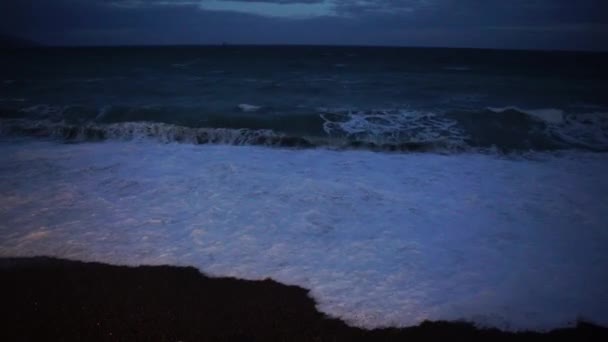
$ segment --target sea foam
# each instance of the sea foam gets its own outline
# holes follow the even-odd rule
[[[0,157],[0,256],[46,255],[119,264],[165,264],[192,265],[212,275],[257,279],[269,278],[309,288],[322,311],[362,327],[409,326],[426,320],[463,319],[507,329],[544,329],[572,324],[578,317],[608,326],[608,251],[608,233],[605,224],[608,220],[608,162],[607,155],[581,152],[539,153],[513,158],[486,155],[388,154],[357,151],[293,150],[230,146],[159,144],[141,141],[80,144],[58,144],[50,142],[3,142]]]

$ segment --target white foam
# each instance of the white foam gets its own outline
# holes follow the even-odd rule
[[[377,110],[369,112],[361,111],[327,110],[323,108],[318,109],[330,112],[319,116],[324,120],[323,129],[329,135],[340,135],[355,136],[359,139],[380,143],[396,143],[404,141],[417,142],[430,142],[450,139],[456,144],[461,144],[466,137],[463,131],[457,127],[457,123],[453,120],[433,113],[410,110]]]
[[[253,112],[257,111],[262,107],[258,106],[249,104],[240,104],[237,106],[241,111],[246,112]]]
[[[320,310],[363,327],[415,325],[426,319],[467,319],[511,329],[541,329],[562,326],[580,317],[608,326],[608,229],[608,155],[564,152],[561,156],[535,154],[533,159],[512,160],[486,155],[390,154],[317,150],[298,151],[245,147],[110,142],[71,145],[22,141],[2,144],[0,159],[0,256],[44,255],[125,264],[164,264],[193,265],[210,274],[255,279],[269,278],[310,288]]]
[[[515,110],[529,115],[533,117],[541,120],[551,124],[559,124],[563,122],[564,114],[564,110],[550,108],[544,109],[523,109],[518,107],[512,106],[506,107],[488,107],[489,110],[499,113],[509,110]]]
[[[554,129],[552,133],[559,137],[563,140],[571,144],[585,147],[593,149],[608,149],[608,113],[595,112],[597,113],[582,113],[569,115],[565,116],[564,124]]]

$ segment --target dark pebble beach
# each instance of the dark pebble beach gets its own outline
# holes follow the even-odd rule
[[[330,341],[353,341],[482,340],[492,341],[531,340],[608,341],[608,329],[581,321],[573,328],[564,328],[542,333],[534,332],[504,332],[497,329],[481,329],[468,322],[425,322],[416,327],[367,330],[349,326],[339,319],[328,317],[316,309],[314,300],[308,296],[308,290],[295,286],[287,286],[271,280],[251,281],[228,278],[210,278],[191,267],[155,266],[125,267],[41,257],[31,258],[0,258],[0,276],[2,287],[0,341]]]

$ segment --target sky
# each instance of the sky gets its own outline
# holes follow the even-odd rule
[[[377,45],[540,49],[591,50],[608,50],[608,1],[604,0],[172,0],[1,0],[0,5],[0,33],[17,36],[48,45],[117,45],[212,44],[282,44]]]

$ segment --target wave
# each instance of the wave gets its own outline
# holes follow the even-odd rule
[[[407,141],[421,143],[435,142],[442,141],[447,144],[462,145],[466,138],[466,133],[460,128],[455,120],[443,116],[428,112],[405,110],[345,111],[338,110],[334,111],[327,110],[319,116],[324,120],[323,129],[330,136],[344,136],[358,140],[380,143],[396,143],[402,141]]]
[[[17,106],[0,108],[0,125],[3,134],[16,134],[52,137],[75,141],[91,141],[111,139],[152,139],[165,142],[212,143],[238,145],[257,145],[300,148],[323,147],[343,149],[365,149],[383,151],[433,151],[496,150],[504,152],[574,149],[597,151],[608,151],[608,114],[600,112],[572,114],[556,108],[534,109],[523,109],[515,106],[493,107],[477,110],[426,111],[409,109],[388,109],[360,110],[340,108],[297,108],[298,112],[241,103],[224,114],[209,113],[197,108],[179,108],[155,106],[139,106],[135,107],[106,105],[101,107],[35,105],[21,108]]]
[[[499,108],[487,108],[495,114],[508,114],[513,118],[514,114],[525,115],[531,122],[537,126],[541,123],[545,126],[542,132],[546,138],[562,147],[579,148],[595,151],[608,151],[608,113],[603,112],[599,112],[568,114],[562,110],[553,108],[535,109],[524,109],[514,106]]]
[[[236,107],[239,109],[244,112],[253,112],[257,111],[262,107],[258,106],[249,104],[240,104]]]
[[[70,125],[62,122],[58,123],[49,121],[35,121],[24,119],[6,119],[0,121],[0,134],[4,136],[26,136],[61,139],[70,142],[92,142],[108,140],[153,140],[165,143],[218,144],[235,145],[258,145],[272,147],[284,147],[301,149],[323,147],[333,149],[362,149],[376,151],[424,152],[431,151],[454,151],[458,148],[439,142],[403,142],[397,143],[339,139],[308,136],[308,137],[289,135],[271,130],[265,130],[218,128],[195,128],[155,122],[130,122],[107,124]]]
[[[522,109],[518,107],[514,106],[509,106],[507,107],[498,108],[492,107],[488,107],[487,109],[493,112],[500,113],[508,111],[515,111],[520,112],[549,123],[556,124],[562,123],[564,118],[564,111],[559,109],[550,108],[542,109]]]
[[[463,110],[432,113],[423,111],[401,110],[351,111],[341,109],[331,111],[326,109],[320,116],[324,120],[323,127],[326,134],[358,140],[385,143],[396,143],[403,141],[422,143],[438,143],[453,150],[472,149],[495,149],[505,152],[537,150],[543,151],[576,148],[600,152],[608,151],[608,113],[567,114],[561,109],[523,109],[511,106],[500,108],[487,108],[483,110]]]

